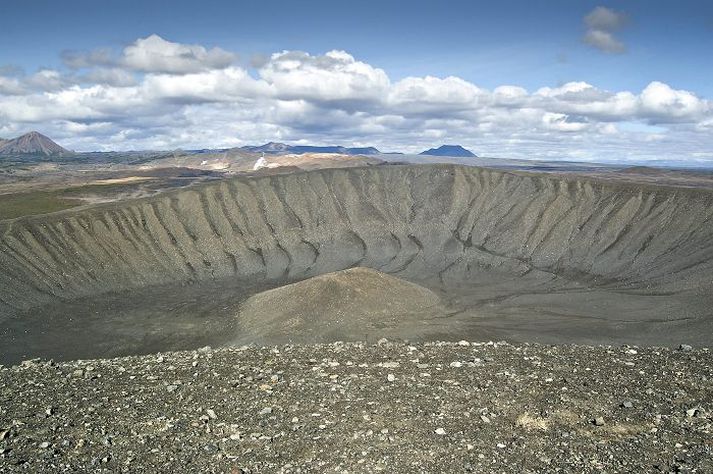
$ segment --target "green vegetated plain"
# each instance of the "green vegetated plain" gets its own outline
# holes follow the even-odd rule
[[[86,185],[47,191],[33,191],[0,195],[0,220],[11,219],[26,216],[51,213],[75,207],[84,204],[82,197],[89,196],[109,196],[131,191],[137,188],[135,184],[117,184],[115,185]]]
[[[63,190],[57,191],[40,191],[12,194],[0,195],[0,220],[11,219],[24,216],[50,213],[74,207],[81,204],[81,200],[62,197]]]

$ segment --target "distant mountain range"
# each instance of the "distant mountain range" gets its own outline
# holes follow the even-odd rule
[[[289,145],[282,143],[271,142],[258,146],[245,146],[240,149],[252,152],[271,154],[293,154],[316,153],[330,153],[352,155],[373,155],[382,154],[379,150],[373,147],[350,148],[339,146],[305,146]]]
[[[4,140],[0,139],[0,155],[15,155],[32,154],[55,155],[70,154],[70,151],[62,147],[47,137],[35,131],[34,131],[16,138],[8,140]]]
[[[475,154],[459,145],[443,145],[437,148],[433,148],[420,153],[420,155],[440,156],[461,157],[478,157]]]
[[[0,138],[0,155],[43,155],[47,156],[66,155],[72,155],[72,152],[62,147],[49,138],[33,130],[32,132],[10,140]],[[255,146],[246,146],[236,149],[254,153],[279,154],[331,153],[336,154],[357,155],[401,154],[399,153],[383,153],[374,147],[313,146],[299,145],[291,145],[275,142],[270,142],[263,145]],[[434,148],[424,151],[420,155],[463,157],[477,157],[473,153],[459,145],[443,145],[438,148]],[[193,153],[206,153],[215,152],[216,150],[204,149],[206,150],[194,150]]]
[[[266,144],[258,146],[246,146],[239,148],[244,151],[272,154],[293,154],[316,153],[329,153],[353,155],[402,154],[400,153],[384,153],[373,147],[361,147],[351,148],[339,146],[300,146],[274,142],[270,142]],[[443,145],[438,148],[433,148],[420,153],[420,155],[463,157],[478,157],[475,154],[459,145]]]

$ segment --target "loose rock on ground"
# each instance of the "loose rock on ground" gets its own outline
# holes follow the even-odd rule
[[[0,472],[204,472],[237,473],[296,472],[641,472],[713,472],[713,354],[706,349],[676,350],[656,348],[514,345],[502,343],[396,343],[381,341],[377,346],[359,343],[188,351],[127,358],[59,363],[35,360],[0,369]]]

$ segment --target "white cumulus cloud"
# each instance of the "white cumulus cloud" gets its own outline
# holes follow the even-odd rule
[[[414,112],[424,112],[428,113],[443,112],[452,112],[470,110],[475,108],[479,99],[486,96],[485,92],[473,84],[456,77],[439,78],[430,76],[422,77],[409,77],[397,82],[391,89],[387,99],[390,106]]]
[[[695,122],[701,120],[705,114],[711,113],[711,105],[710,101],[702,100],[692,93],[684,90],[675,90],[668,85],[657,81],[653,81],[642,92],[640,96],[642,113],[648,116],[650,120],[654,122],[661,121],[684,121]]]
[[[627,23],[627,17],[623,13],[617,12],[605,7],[598,6],[585,16],[584,21],[589,28],[607,31],[613,31],[621,28]]]
[[[299,51],[285,51],[273,54],[270,58],[259,70],[260,77],[274,89],[276,97],[287,99],[308,99],[316,102],[333,101],[378,101],[388,90],[390,86],[389,78],[383,70],[357,60],[345,51],[332,50],[321,56],[315,56]]]
[[[145,72],[182,73],[193,73],[209,69],[224,68],[232,64],[236,58],[234,54],[217,47],[209,49],[199,45],[192,45],[170,42],[157,35],[152,35],[146,38],[139,39],[124,49],[121,63],[132,69]]]
[[[584,17],[584,22],[587,28],[582,40],[587,44],[607,53],[623,53],[626,49],[625,45],[615,37],[614,33],[619,30],[627,23],[628,19],[624,13],[618,12],[602,6],[598,6]]]
[[[623,53],[626,49],[623,43],[615,38],[611,32],[593,29],[587,31],[583,37],[584,42],[602,51],[609,53]]]

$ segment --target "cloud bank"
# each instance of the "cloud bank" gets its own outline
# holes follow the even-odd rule
[[[269,141],[360,146],[374,145],[383,150],[419,151],[439,143],[460,143],[483,155],[519,158],[599,160],[652,159],[666,157],[681,160],[712,160],[713,102],[655,80],[639,91],[607,91],[582,81],[529,91],[516,85],[503,85],[490,91],[458,77],[408,77],[393,81],[384,70],[357,59],[342,50],[315,55],[299,51],[279,51],[247,68],[236,64],[236,55],[223,49],[174,43],[154,35],[137,40],[119,52],[100,49],[88,52],[67,52],[61,56],[67,68],[24,75],[9,69],[0,71],[0,137],[10,137],[36,128],[75,150],[167,149],[239,146]],[[592,28],[616,28],[623,19],[600,12],[587,21]]]

